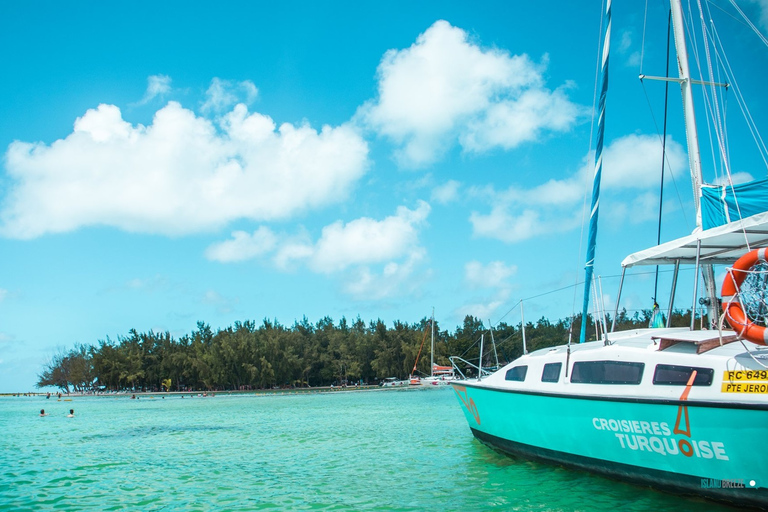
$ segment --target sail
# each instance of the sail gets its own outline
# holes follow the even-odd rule
[[[605,123],[605,107],[608,84],[608,70],[610,43],[611,21],[611,0],[607,0],[604,22],[604,35],[601,70],[602,82],[598,106],[598,126],[595,157],[595,169],[593,183],[586,262],[585,268],[586,272],[580,338],[580,343],[584,343],[586,339],[586,328],[589,305],[590,289],[593,276],[599,207],[599,197],[600,191]]]
[[[768,211],[768,179],[762,179],[736,185],[703,185],[702,190],[701,200],[703,229],[708,229],[719,226],[760,213]]]

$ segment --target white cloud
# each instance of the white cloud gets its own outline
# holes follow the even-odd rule
[[[407,254],[418,244],[418,228],[423,225],[430,211],[430,206],[422,200],[415,211],[402,206],[397,209],[396,215],[388,217],[381,221],[368,218],[360,218],[345,224],[339,221],[323,228],[321,237],[315,246],[310,265],[316,271],[323,273],[332,273],[344,270],[353,265],[387,262]]]
[[[759,23],[763,29],[768,30],[768,0],[750,0],[750,2],[757,5],[759,9]]]
[[[454,316],[460,318],[471,315],[484,320],[489,319],[501,305],[508,303],[511,294],[512,286],[509,280],[517,271],[517,267],[513,265],[507,265],[501,261],[494,261],[485,265],[478,261],[471,261],[465,264],[464,273],[464,281],[469,289],[490,291],[487,296],[476,298],[471,302],[458,307],[454,312]]]
[[[634,189],[658,186],[659,182],[662,150],[661,142],[657,136],[632,134],[617,139],[605,147],[603,159],[602,184],[609,189]],[[664,172],[671,172],[677,175],[684,176],[688,169],[687,155],[683,147],[668,136],[666,150],[667,165]],[[594,155],[589,155],[590,162],[586,163],[583,171],[591,177],[594,169]]]
[[[441,204],[447,204],[456,200],[459,196],[459,190],[461,186],[460,182],[453,180],[449,180],[448,182],[434,188],[431,195],[431,199]]]
[[[251,234],[243,231],[236,231],[231,234],[233,238],[210,246],[205,252],[205,256],[210,260],[222,262],[232,262],[248,260],[266,253],[272,251],[276,245],[277,239],[270,229],[262,226]]]
[[[744,172],[736,172],[731,175],[731,180],[734,185],[742,184],[747,183],[755,179],[750,173]],[[720,176],[714,180],[712,184],[717,185],[724,185],[729,183],[727,176]]]
[[[2,302],[8,295],[8,290],[0,288],[0,302]]]
[[[8,147],[5,163],[11,186],[0,211],[0,232],[7,237],[29,239],[48,233],[66,232],[85,226],[106,225],[133,232],[179,235],[216,229],[235,219],[268,220],[280,219],[342,200],[367,168],[367,143],[349,126],[323,127],[319,132],[307,125],[296,126],[286,123],[277,128],[270,117],[257,113],[249,113],[245,105],[239,104],[219,120],[219,127],[173,101],[156,113],[151,126],[133,125],[123,120],[119,108],[112,105],[101,105],[76,120],[72,134],[51,144],[15,142]]]
[[[527,55],[513,55],[499,49],[484,49],[470,41],[466,32],[440,19],[424,32],[411,47],[400,50],[388,50],[378,68],[378,98],[359,108],[358,120],[399,145],[398,158],[405,166],[419,166],[431,163],[457,141],[468,151],[483,151],[495,147],[512,148],[524,142],[536,140],[545,132],[567,130],[575,123],[583,109],[571,103],[565,95],[566,85],[553,91],[544,87],[543,73],[547,63],[546,56],[541,64],[534,64]]]
[[[142,99],[134,105],[143,105],[158,97],[161,97],[171,91],[171,77],[164,75],[152,75],[147,78],[148,84],[147,89]]]
[[[567,219],[542,219],[542,213],[536,210],[528,209],[518,213],[509,212],[511,205],[494,206],[488,215],[483,215],[473,211],[470,216],[470,221],[473,227],[473,232],[475,236],[497,239],[509,243],[515,243],[546,234],[570,231],[576,224],[573,218]]]
[[[425,252],[421,247],[411,249],[403,262],[389,262],[384,265],[380,272],[373,270],[368,266],[362,266],[354,269],[345,281],[341,290],[358,301],[377,301],[400,295],[413,293],[430,275],[429,271],[421,272],[417,270],[425,257]]]
[[[488,188],[473,193],[479,198],[489,198],[492,210],[488,213],[471,212],[470,219],[475,236],[497,239],[509,243],[515,243],[540,236],[569,231],[581,225],[581,209],[585,192],[591,190],[591,182],[594,171],[594,155],[591,153],[584,158],[582,167],[568,178],[561,180],[550,180],[531,189],[512,187],[500,193]],[[601,212],[609,217],[613,224],[627,219],[633,223],[650,219],[658,209],[651,206],[657,199],[654,187],[658,187],[659,173],[652,170],[661,168],[661,144],[658,137],[632,134],[613,141],[604,149],[601,194]],[[687,157],[682,146],[668,137],[667,144],[667,172],[682,173],[687,170]]]
[[[628,67],[639,67],[641,59],[641,53],[638,51],[632,51],[633,45],[633,32],[628,30],[621,33],[619,39],[619,43],[617,47],[617,53],[624,58],[624,65]]]
[[[517,272],[517,267],[513,265],[507,265],[500,261],[495,261],[485,265],[478,261],[471,261],[465,264],[465,281],[470,288],[503,288],[508,287],[508,279]]]
[[[466,304],[459,307],[453,312],[453,316],[459,318],[463,318],[469,315],[473,316],[478,319],[489,320],[499,308],[507,302],[508,297],[502,297],[504,298],[495,299],[485,302],[481,302]]]
[[[378,220],[365,217],[345,223],[338,221],[324,227],[318,240],[314,243],[308,233],[302,232],[294,236],[276,235],[263,226],[251,235],[244,232],[235,232],[232,239],[210,246],[206,252],[207,258],[222,262],[239,261],[260,256],[271,257],[277,269],[290,270],[301,265],[318,274],[333,275],[342,274],[340,290],[356,298],[370,300],[378,300],[412,288],[419,282],[419,278],[414,279],[413,274],[425,257],[425,250],[419,245],[419,231],[425,224],[431,208],[426,202],[420,201],[414,210],[400,206],[394,215]]]
[[[209,112],[220,113],[230,108],[238,103],[244,103],[250,105],[256,98],[258,94],[258,88],[249,80],[238,82],[228,80],[224,80],[214,77],[206,93],[206,99],[201,106],[201,111],[205,113]]]

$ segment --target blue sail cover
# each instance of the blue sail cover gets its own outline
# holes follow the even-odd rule
[[[732,186],[728,185],[717,186],[713,185],[704,185],[702,189],[701,206],[703,230],[719,226],[760,213],[768,211],[768,179],[762,179]],[[734,191],[739,203],[734,199]]]

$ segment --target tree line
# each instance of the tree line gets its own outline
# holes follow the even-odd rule
[[[67,393],[100,390],[167,391],[263,389],[277,387],[311,387],[360,382],[371,384],[388,377],[408,378],[418,357],[417,374],[429,376],[430,318],[411,324],[395,321],[390,328],[381,320],[365,322],[359,318],[350,323],[345,317],[336,323],[328,316],[313,324],[305,318],[289,327],[266,319],[258,326],[254,321],[235,322],[232,326],[214,332],[208,324],[199,321],[195,330],[176,339],[168,332],[139,332],[134,329],[125,336],[100,340],[94,345],[77,344],[69,350],[61,349],[45,364],[39,376],[37,387],[56,387]],[[480,355],[480,337],[484,336],[484,367],[511,361],[523,354],[523,326],[500,323],[490,331],[474,316],[466,316],[462,324],[452,331],[444,330],[435,322],[435,364],[449,365],[449,356],[458,356],[477,365]],[[571,332],[578,336],[582,318],[578,316],[553,323],[545,318],[525,324],[526,345],[529,351],[566,343]],[[646,327],[651,316],[651,310],[636,311],[631,317],[623,309],[616,319],[617,329]],[[672,326],[690,325],[690,312],[676,311],[672,317]],[[593,318],[588,316],[588,330],[594,333]]]

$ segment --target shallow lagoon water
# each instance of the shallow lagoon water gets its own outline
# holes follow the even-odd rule
[[[555,466],[508,458],[474,440],[451,388],[264,395],[255,394],[207,397],[173,396],[131,400],[127,395],[77,398],[67,401],[37,397],[0,397],[0,510],[140,510],[144,511],[347,510],[415,511],[419,510],[496,511],[733,510],[704,500],[688,499]],[[75,409],[75,418],[66,418],[70,407]],[[43,407],[51,416],[37,416]]]

